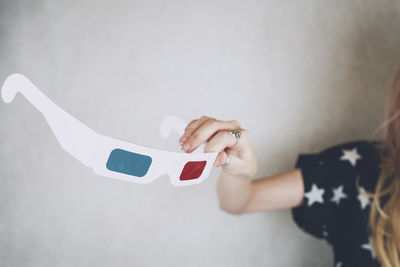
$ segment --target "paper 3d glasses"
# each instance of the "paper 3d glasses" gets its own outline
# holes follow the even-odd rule
[[[198,152],[205,149],[203,144],[191,154],[165,151],[130,143],[99,134],[76,119],[45,96],[31,81],[21,74],[12,74],[5,81],[1,90],[1,95],[4,102],[9,103],[13,100],[17,92],[21,92],[34,107],[40,111],[48,123],[62,148],[83,164],[93,169],[96,174],[109,177],[143,184],[151,182],[167,173],[172,184],[178,186],[197,184],[207,178],[212,168],[218,152],[208,153]],[[160,131],[162,137],[167,138],[171,130],[176,130],[181,137],[186,126],[184,122],[175,116],[167,116],[161,124]]]

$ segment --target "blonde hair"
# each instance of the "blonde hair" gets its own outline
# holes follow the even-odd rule
[[[369,220],[369,229],[371,236],[373,245],[378,261],[385,267],[400,267],[400,262],[399,258],[400,250],[400,162],[400,67],[395,74],[394,81],[387,96],[384,122],[374,131],[374,135],[378,131],[383,129],[382,147],[379,151],[381,162],[381,172],[378,179],[374,193],[369,193],[361,190],[361,193],[372,199]],[[357,187],[360,193],[359,186],[357,181]]]

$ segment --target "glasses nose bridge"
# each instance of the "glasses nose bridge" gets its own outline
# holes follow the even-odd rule
[[[179,177],[183,168],[187,161],[185,158],[183,153],[174,153],[174,155],[167,155],[168,173],[170,177],[172,183],[172,180],[177,181],[179,181]]]

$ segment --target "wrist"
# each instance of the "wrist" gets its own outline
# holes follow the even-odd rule
[[[249,173],[245,173],[233,172],[227,169],[226,170],[222,169],[221,174],[221,176],[225,176],[231,178],[229,179],[242,180],[252,180],[252,179],[255,175],[256,174]]]
[[[222,166],[222,173],[224,173],[227,175],[235,177],[242,179],[250,179],[254,178],[256,174],[258,169],[258,165],[257,161],[254,161],[253,164],[249,164],[252,166],[247,166],[246,168],[242,168],[240,171],[232,170],[227,166],[226,167]]]

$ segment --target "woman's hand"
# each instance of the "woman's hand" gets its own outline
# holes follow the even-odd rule
[[[252,177],[256,174],[258,167],[258,163],[256,155],[250,141],[250,135],[249,131],[242,129],[240,125],[236,120],[226,121],[217,120],[207,116],[202,116],[201,118],[193,120],[188,124],[183,135],[179,140],[183,150],[188,153],[190,153],[203,143],[208,142],[205,146],[204,152],[219,152],[213,166],[219,167],[225,163],[230,156],[230,161],[228,165],[222,166],[224,172],[231,174],[229,175],[239,176]],[[242,133],[237,145],[235,137],[228,131],[236,129]]]

